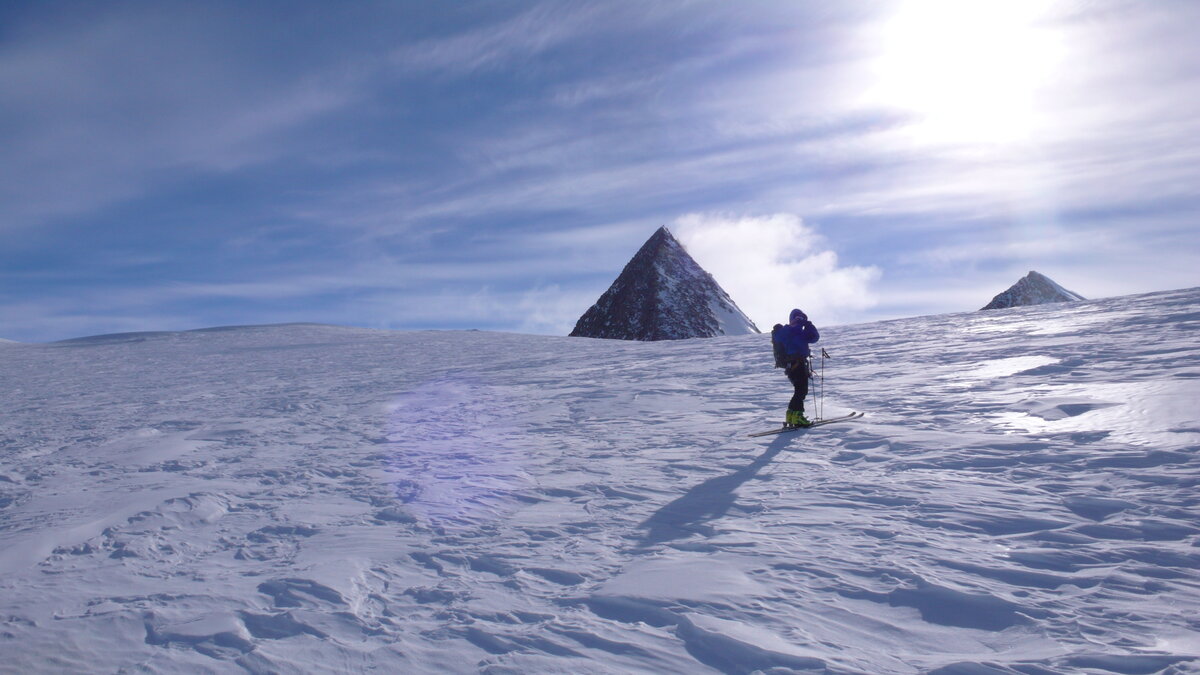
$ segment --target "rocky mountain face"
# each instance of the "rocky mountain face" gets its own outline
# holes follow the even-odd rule
[[[1064,288],[1046,276],[1032,270],[1028,274],[1008,289],[994,297],[990,303],[981,310],[1003,309],[1002,308],[1084,300],[1083,296],[1068,290]]]
[[[570,336],[651,341],[759,333],[758,329],[707,271],[702,269],[665,227],[661,227],[645,243],[629,262],[611,286],[578,321]]]

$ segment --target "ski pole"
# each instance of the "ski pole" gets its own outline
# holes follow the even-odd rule
[[[821,366],[820,383],[819,392],[820,398],[818,404],[818,416],[822,419],[824,419],[823,409],[824,395],[824,357],[822,357]]]
[[[814,357],[810,356],[807,361],[808,367],[808,374],[809,378],[812,383],[811,392],[813,403],[813,409],[817,420],[821,419],[821,413],[818,401],[818,394],[820,383],[818,380],[816,370],[814,366]]]
[[[824,373],[825,361],[830,358],[824,347],[821,350],[822,357],[821,368],[821,394],[820,413],[823,417],[824,381]]]

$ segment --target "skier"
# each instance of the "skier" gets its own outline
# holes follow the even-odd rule
[[[793,385],[795,392],[789,404],[784,428],[809,427],[812,423],[804,416],[804,402],[808,394],[809,374],[808,359],[811,353],[809,345],[819,340],[819,331],[808,319],[807,315],[799,309],[793,309],[789,315],[789,325],[776,325],[772,332],[772,339],[776,362],[776,367],[785,367],[785,373]]]

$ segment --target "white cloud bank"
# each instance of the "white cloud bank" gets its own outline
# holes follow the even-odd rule
[[[785,322],[792,307],[802,308],[818,325],[846,322],[877,303],[872,286],[882,275],[877,267],[839,266],[837,255],[817,232],[795,215],[784,213],[762,216],[733,216],[725,214],[695,213],[679,217],[669,228],[701,266],[710,272],[741,308],[762,330],[767,331],[776,323]]]

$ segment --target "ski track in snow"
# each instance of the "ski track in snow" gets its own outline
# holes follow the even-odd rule
[[[827,351],[825,415],[864,410],[865,419],[759,440],[744,436],[777,424],[790,393],[764,335],[643,343],[469,332],[396,333],[302,325],[101,337],[47,345],[0,344],[0,672],[624,672],[1044,674],[1200,672],[1200,344],[1200,289],[1132,297],[821,328]]]

